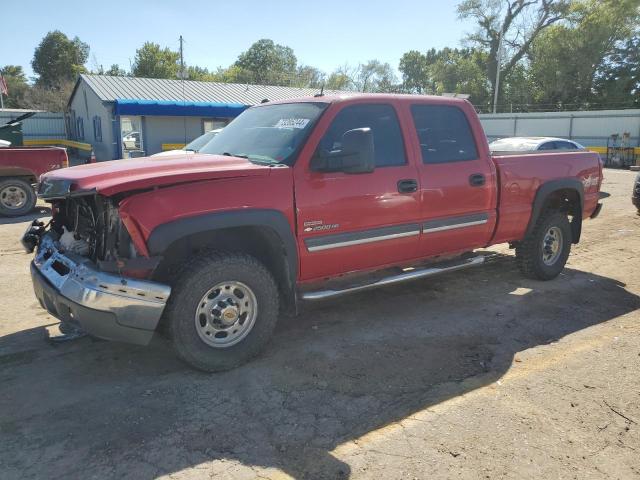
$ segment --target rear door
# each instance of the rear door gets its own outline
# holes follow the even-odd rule
[[[325,114],[309,142],[306,155],[302,155],[295,167],[295,188],[301,276],[303,280],[316,279],[354,271],[371,269],[417,257],[420,232],[420,192],[416,166],[410,162],[407,150],[407,128],[402,129],[397,110],[392,102],[377,103],[333,104]],[[315,152],[340,150],[342,137],[346,131],[357,128],[370,128],[373,133],[376,167],[372,173],[357,174],[312,171],[309,164]]]
[[[482,247],[489,243],[496,221],[496,179],[495,168],[487,150],[476,142],[474,135],[484,135],[478,124],[474,133],[463,108],[454,105],[424,104],[410,105],[413,128],[419,148],[418,163],[421,197],[422,236],[419,249],[423,256],[437,255]]]

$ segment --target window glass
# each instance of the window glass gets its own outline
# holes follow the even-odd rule
[[[578,148],[573,143],[566,141],[557,141],[555,142],[557,150],[558,149],[565,150],[575,150]]]
[[[213,130],[224,128],[229,122],[228,120],[224,119],[203,119],[203,133],[207,133]]]
[[[142,137],[142,126],[141,117],[137,116],[121,116],[120,118],[123,158],[130,158],[144,155],[144,147]]]
[[[547,142],[542,144],[538,149],[539,150],[552,150],[557,148],[556,146],[556,142],[550,141],[552,142]]]
[[[413,105],[411,109],[417,134],[420,142],[423,162],[428,164],[433,163],[443,163],[473,160],[478,158],[478,153],[469,123],[463,111],[456,107],[443,105]]]
[[[102,134],[101,121],[101,117],[97,116],[94,116],[93,121],[94,134],[94,138],[96,142],[102,142]]]
[[[77,123],[77,132],[78,140],[83,141],[84,141],[84,130],[83,119],[82,117],[78,117],[76,121]]]
[[[189,151],[198,152],[214,138],[219,132],[218,130],[211,130],[190,142],[184,148],[185,151]]]
[[[318,148],[325,152],[341,150],[342,146],[342,138],[345,132],[353,129],[364,128],[371,128],[374,140],[375,163],[377,167],[404,165],[407,161],[401,131],[395,111],[391,105],[379,104],[355,105],[343,108],[336,116],[321,141]]]

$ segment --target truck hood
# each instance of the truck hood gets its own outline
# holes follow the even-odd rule
[[[253,164],[248,160],[236,157],[204,154],[195,154],[187,156],[182,154],[174,156],[147,157],[109,161],[77,166],[46,173],[40,179],[39,196],[50,199],[83,194],[89,192],[95,192],[107,196],[128,191],[205,180],[268,175],[272,167]]]

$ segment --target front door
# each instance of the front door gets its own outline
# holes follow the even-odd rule
[[[360,103],[343,107],[339,104],[332,105],[318,126],[319,135],[313,135],[316,145],[309,144],[315,153],[340,151],[343,134],[349,130],[369,127],[373,133],[376,168],[372,173],[357,174],[312,171],[309,165],[312,157],[299,159],[305,164],[296,166],[296,180],[297,232],[300,247],[301,280],[312,280],[352,271],[365,270],[414,258],[418,253],[420,233],[420,194],[416,167],[409,160],[405,146],[407,142],[402,133],[395,106],[391,103]]]
[[[492,235],[496,221],[496,201],[495,194],[496,174],[488,152],[482,152],[474,140],[474,134],[463,109],[453,105],[422,104],[416,103],[410,108],[420,152],[419,173],[422,207],[422,237],[420,243],[420,254],[425,257],[475,249],[487,245]],[[477,130],[476,135],[483,134]]]

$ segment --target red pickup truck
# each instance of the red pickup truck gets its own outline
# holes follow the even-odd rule
[[[39,246],[31,268],[35,293],[43,307],[62,320],[100,338],[145,344],[163,324],[179,356],[198,369],[213,371],[231,368],[254,356],[266,345],[281,311],[295,311],[299,301],[322,299],[482,264],[484,257],[470,252],[497,243],[508,243],[515,248],[517,262],[524,275],[541,280],[554,279],[564,267],[572,244],[580,240],[582,221],[598,214],[602,168],[597,154],[588,152],[544,153],[492,157],[473,105],[463,100],[437,97],[390,95],[357,95],[336,97],[320,96],[285,102],[266,103],[243,112],[198,154],[188,156],[131,159],[69,168],[43,175],[38,193],[54,207],[50,226],[35,221],[22,240],[28,252]]]
[[[6,147],[0,149],[0,215],[11,216],[19,216],[30,212],[35,206],[37,199],[35,191],[31,185],[35,185],[40,175],[51,170],[68,167],[68,157],[65,149],[57,147]]]

